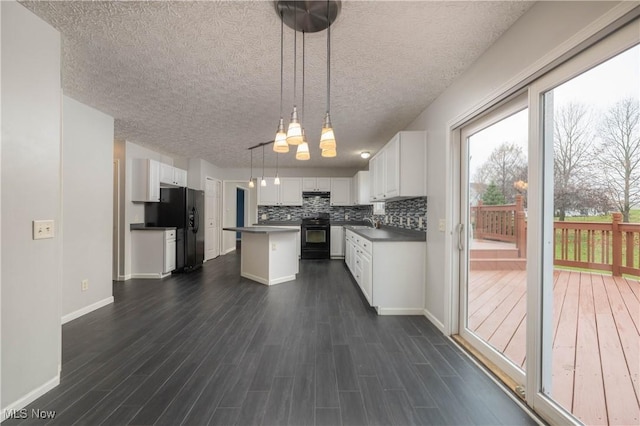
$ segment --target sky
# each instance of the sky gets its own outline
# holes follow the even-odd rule
[[[595,119],[618,101],[626,97],[634,97],[640,100],[640,45],[635,46],[553,89],[554,101],[554,107],[558,108],[571,102],[582,103],[593,109]],[[496,124],[473,135],[470,139],[470,175],[473,180],[476,170],[486,161],[493,150],[502,143],[506,141],[513,142],[522,147],[525,158],[527,154],[528,126],[528,114],[526,109],[511,116]]]

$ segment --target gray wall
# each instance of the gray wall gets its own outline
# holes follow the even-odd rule
[[[84,313],[89,307],[112,302],[112,267],[113,179],[114,119],[69,97],[63,96],[63,124],[62,215],[64,234],[62,244],[63,256],[62,305],[62,317],[64,322]],[[81,292],[81,282],[84,278],[89,280],[89,289]]]
[[[531,67],[548,63],[550,53],[610,9],[616,6],[618,2],[538,2],[524,15],[414,121],[406,130],[427,130],[428,183],[429,205],[427,217],[428,224],[437,224],[439,220],[447,218],[447,208],[452,205],[455,191],[449,192],[443,180],[450,180],[453,172],[447,146],[448,124],[472,110],[492,96],[497,96],[496,90],[509,82],[515,83],[523,78]],[[449,220],[446,234],[437,230],[439,226],[428,226],[427,237],[425,307],[431,318],[444,324],[450,320],[446,318],[445,306],[449,306],[448,296],[454,283],[446,281],[446,267],[451,254],[444,250],[446,235],[450,235],[453,225]]]
[[[2,197],[1,322],[2,333],[1,362],[1,409],[5,409],[30,402],[28,394],[34,392],[36,396],[57,384],[61,353],[61,313],[60,290],[61,286],[62,232],[60,224],[60,159],[61,143],[60,34],[17,2],[1,1],[1,28],[2,81],[1,85],[2,127],[1,190]],[[56,238],[33,241],[32,236],[32,222],[36,219],[55,219]]]

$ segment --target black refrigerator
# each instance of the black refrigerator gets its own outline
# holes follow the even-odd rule
[[[160,188],[160,202],[145,203],[145,226],[176,227],[176,272],[189,271],[201,267],[204,260],[204,241],[205,237],[204,218],[204,191],[182,188]]]

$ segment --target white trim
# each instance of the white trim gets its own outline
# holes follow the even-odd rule
[[[161,279],[171,275],[170,271],[169,273],[132,273],[129,278],[136,279]]]
[[[9,411],[14,410],[19,410],[25,407],[52,389],[59,385],[60,381],[60,373],[45,383],[37,388],[33,390],[17,400],[3,408],[0,414],[0,423],[8,418],[6,416]]]
[[[129,280],[132,278],[130,273],[125,275],[118,275],[117,280],[119,282],[121,282]]]
[[[82,316],[100,308],[110,304],[114,303],[114,296],[109,297],[104,299],[87,306],[68,314],[62,316],[61,323],[62,325],[67,323]]]
[[[378,315],[422,315],[424,310],[420,308],[384,308],[376,307]]]
[[[225,255],[230,253],[236,251],[236,248],[234,247],[232,248],[231,248],[223,252],[222,254]]]
[[[296,275],[290,275],[268,280],[268,279],[244,272],[242,271],[241,276],[252,280],[265,285],[273,285],[282,283],[292,281],[296,279]]]
[[[423,315],[433,324],[446,336],[447,336],[446,332],[445,325],[434,316],[431,312],[426,309],[423,309],[421,313]]]

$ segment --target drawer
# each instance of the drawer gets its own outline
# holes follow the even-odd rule
[[[361,246],[362,250],[370,255],[371,255],[372,251],[372,242],[369,242],[371,241],[365,239],[361,239],[360,248]]]

